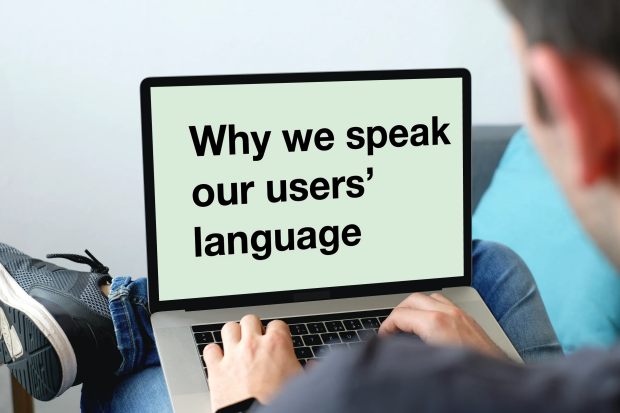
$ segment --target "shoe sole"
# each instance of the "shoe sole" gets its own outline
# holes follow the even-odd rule
[[[64,331],[45,307],[25,292],[17,283],[4,267],[0,263],[0,357],[26,391],[38,400],[47,401],[59,396],[73,385],[77,372],[77,363],[73,349]]]

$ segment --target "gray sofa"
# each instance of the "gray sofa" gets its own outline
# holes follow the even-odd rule
[[[491,182],[494,173],[507,146],[514,133],[522,126],[518,125],[511,125],[509,126],[474,126],[472,129],[472,164],[471,168],[472,194],[472,215],[478,205],[481,198]]]

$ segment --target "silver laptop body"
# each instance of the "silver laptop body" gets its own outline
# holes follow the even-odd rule
[[[470,314],[508,356],[520,362],[518,354],[471,283],[471,206],[470,183],[471,77],[466,69],[384,71],[147,78],[141,83],[141,92],[150,318],[174,412],[211,412],[209,390],[191,327],[240,320],[245,314],[274,319],[394,308],[412,292],[440,292]],[[295,250],[267,249],[266,229],[285,228],[316,227],[315,248],[302,242],[302,229],[296,233]],[[216,185],[223,182],[225,198],[232,203],[232,182],[247,182],[255,182],[243,204],[241,192],[236,204],[220,205]],[[290,192],[287,202],[262,199],[267,182],[283,181]],[[344,185],[335,197],[336,176],[349,173],[363,179],[364,195]],[[306,177],[308,198],[293,203],[291,184],[293,177]],[[340,244],[317,235],[332,217],[340,227],[332,226],[332,237],[341,236]],[[326,177],[331,190],[312,192],[312,177]],[[229,242],[230,234],[241,231],[248,232],[245,254],[240,236]],[[351,230],[347,245],[345,223],[357,220],[359,235]],[[308,130],[312,131],[305,151],[302,142]],[[447,122],[444,141],[438,131]],[[293,130],[302,131],[295,143]],[[266,130],[272,134],[265,144]]]

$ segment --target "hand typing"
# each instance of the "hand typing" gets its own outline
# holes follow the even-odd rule
[[[381,325],[379,334],[384,336],[398,332],[414,333],[427,343],[435,345],[466,346],[488,355],[503,358],[507,357],[488,336],[472,317],[467,314],[448,299],[437,293],[427,296],[420,293],[414,293],[402,302]]]
[[[225,354],[217,344],[211,344],[204,349],[203,356],[206,364],[213,411],[252,397],[265,404],[271,399],[288,379],[301,372],[302,368],[295,355],[289,328],[283,321],[272,321],[264,328],[259,318],[253,315],[247,315],[238,323],[227,323],[221,331]]]

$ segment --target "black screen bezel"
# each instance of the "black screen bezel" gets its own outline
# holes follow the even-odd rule
[[[326,299],[334,299],[427,291],[460,286],[471,286],[471,75],[467,69],[455,68],[453,69],[432,69],[410,70],[327,72],[199,76],[177,77],[153,77],[144,79],[140,86],[142,132],[147,253],[149,306],[151,313],[178,310],[202,310],[276,304]],[[463,216],[464,276],[455,277],[334,287],[200,298],[160,301],[159,296],[155,211],[155,200],[150,89],[155,87],[284,83],[331,82],[411,79],[439,79],[441,78],[461,78],[463,83]]]

